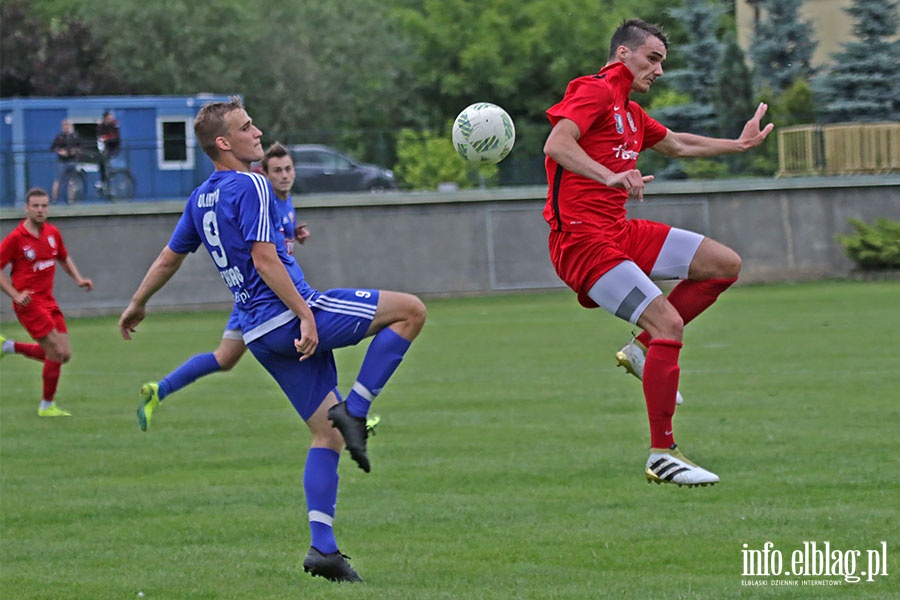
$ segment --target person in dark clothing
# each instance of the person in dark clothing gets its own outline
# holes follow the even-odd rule
[[[101,119],[98,123],[96,131],[98,142],[98,148],[101,154],[101,159],[99,163],[101,182],[105,185],[107,181],[107,169],[109,161],[119,153],[121,138],[119,123],[110,110],[105,110]]]
[[[72,124],[68,119],[63,119],[61,132],[52,141],[51,150],[58,156],[57,167],[57,175],[52,187],[51,198],[53,202],[57,200],[60,182],[67,181],[69,174],[77,168],[78,156],[81,150],[80,140]],[[66,201],[69,201],[68,192],[66,188]]]

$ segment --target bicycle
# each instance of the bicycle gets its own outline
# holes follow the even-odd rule
[[[128,168],[113,167],[110,157],[104,152],[98,150],[97,152],[83,152],[79,155],[77,165],[66,173],[60,186],[60,194],[68,205],[83,201],[86,195],[88,176],[82,164],[86,163],[103,164],[99,171],[107,176],[94,184],[95,190],[98,196],[104,198],[111,203],[121,200],[131,200],[134,195],[135,178]]]

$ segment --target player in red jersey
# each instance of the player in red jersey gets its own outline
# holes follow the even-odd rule
[[[6,353],[17,353],[43,362],[43,396],[37,414],[42,417],[70,416],[69,412],[57,407],[54,401],[62,364],[70,359],[71,351],[64,318],[52,294],[56,263],[74,279],[77,285],[89,291],[93,289],[92,280],[82,277],[67,251],[59,230],[47,222],[49,197],[45,189],[33,188],[26,193],[25,218],[0,244],[0,289],[12,299],[15,313],[19,321],[36,343],[22,343],[0,337],[0,359]],[[4,270],[8,264],[12,264],[10,277]]]
[[[654,80],[663,74],[662,64],[667,55],[668,39],[660,28],[635,18],[624,22],[612,36],[607,64],[599,73],[571,80],[562,100],[546,111],[552,127],[544,148],[549,190],[544,216],[550,226],[549,245],[550,257],[560,277],[578,294],[579,303],[588,308],[599,307],[642,328],[643,332],[616,354],[620,364],[642,380],[650,425],[651,447],[645,470],[648,481],[691,486],[717,484],[718,476],[688,461],[675,446],[672,423],[678,396],[679,360],[684,325],[710,306],[738,277],[742,260],[733,250],[705,236],[652,221],[626,219],[625,203],[629,200],[642,201],[645,185],[654,179],[635,166],[640,152],[650,148],[672,157],[708,157],[745,151],[761,144],[775,126],[760,124],[768,106],[761,103],[737,140],[721,139],[671,131],[647,115],[629,95],[648,91]],[[666,298],[653,279],[682,279]]]

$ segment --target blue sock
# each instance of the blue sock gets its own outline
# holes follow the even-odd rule
[[[357,417],[366,417],[371,403],[380,392],[401,362],[411,343],[389,328],[385,328],[375,335],[368,348],[364,358],[356,381],[347,397],[347,409],[350,414]]]
[[[212,352],[193,356],[159,382],[159,399],[161,400],[170,394],[188,385],[200,377],[219,371],[221,368]]]
[[[324,554],[335,553],[338,549],[333,530],[333,523],[336,507],[339,477],[338,470],[339,454],[328,448],[310,448],[308,454],[303,476],[303,484],[306,497],[311,538],[311,545]]]

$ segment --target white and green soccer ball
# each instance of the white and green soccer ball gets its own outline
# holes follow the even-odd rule
[[[481,164],[497,164],[512,151],[515,141],[515,127],[513,121],[505,110],[494,104],[486,102],[478,102],[466,107],[455,119],[452,130],[452,141],[459,155],[468,161]]]

